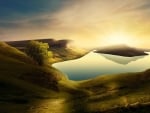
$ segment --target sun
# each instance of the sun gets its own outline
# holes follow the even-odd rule
[[[130,35],[126,33],[120,32],[116,32],[114,33],[113,33],[105,37],[105,39],[104,43],[107,45],[120,45],[121,44],[130,45],[134,43],[134,39],[133,36]]]

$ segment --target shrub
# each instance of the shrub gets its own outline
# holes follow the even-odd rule
[[[45,43],[37,41],[30,41],[27,46],[26,49],[26,51],[27,55],[28,55],[32,58],[40,65],[46,65],[48,61],[48,58],[51,57],[52,57],[52,52],[48,51],[49,47],[48,43]]]

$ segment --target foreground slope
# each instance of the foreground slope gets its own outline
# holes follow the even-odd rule
[[[18,79],[23,80],[27,82],[31,83],[47,88],[53,87],[53,83],[54,84],[54,88],[57,82],[58,81],[64,77],[62,73],[51,67],[41,67],[36,64],[33,60],[24,53],[2,42],[0,42],[0,77],[4,77],[3,78],[8,76],[9,79],[9,76]]]
[[[5,113],[36,113],[38,112],[43,113],[47,112],[48,113],[51,111],[55,113],[66,113],[65,108],[64,109],[63,104],[66,99],[70,97],[70,93],[78,91],[77,90],[74,86],[73,86],[69,84],[68,86],[62,84],[58,82],[60,81],[64,81],[69,83],[69,81],[62,73],[55,69],[50,66],[44,67],[39,66],[30,58],[24,53],[20,51],[15,48],[8,45],[6,43],[0,42],[0,91],[1,89],[0,96],[0,112]],[[69,113],[69,111],[70,107],[66,105],[68,113]]]
[[[0,112],[5,113],[66,113],[149,113],[150,109],[150,69],[144,72],[136,73],[130,73],[111,75],[106,75],[97,77],[89,80],[81,81],[73,81],[67,80],[62,73],[51,67],[40,67],[37,65],[25,54],[12,47],[11,47],[4,43],[0,43],[0,91],[1,89],[0,96]]]
[[[101,113],[129,113],[148,113],[150,109],[148,109],[148,106],[150,106],[150,70],[146,70],[148,71],[137,73],[127,73],[123,74],[111,75],[100,76],[96,78],[89,80],[80,82],[79,84],[80,84],[79,88],[82,89],[86,90],[89,94],[89,96],[86,101],[87,105],[86,103],[87,110],[88,112]],[[135,112],[131,110],[140,110],[137,112]]]

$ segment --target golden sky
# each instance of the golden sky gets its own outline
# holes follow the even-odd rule
[[[150,48],[150,39],[149,41],[150,35],[150,0],[39,0],[38,3],[34,0],[26,0],[30,3],[25,3],[24,4],[25,0],[20,0],[23,1],[18,3],[18,0],[14,0],[14,2],[7,6],[3,5],[0,12],[0,40],[18,40],[29,39],[46,38],[65,39],[69,39],[74,40],[77,45],[85,47],[92,47],[105,46],[115,44],[127,44],[133,46],[146,48]]]

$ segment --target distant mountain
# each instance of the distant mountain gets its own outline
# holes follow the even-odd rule
[[[53,58],[55,58],[50,60],[51,62],[52,63],[60,61],[69,60],[79,58],[86,54],[89,51],[81,48],[67,46],[70,44],[71,40],[63,39],[63,40],[47,39],[34,39],[34,40],[46,43],[48,43],[50,47],[49,50],[53,52]],[[29,41],[32,41],[30,40],[21,40],[17,41],[10,41],[4,42],[11,46],[16,48],[19,49],[19,50],[24,52],[27,45]]]
[[[61,40],[47,39],[35,39],[33,40],[40,41],[46,43],[48,43],[49,44],[51,48],[66,48],[68,44],[70,41],[71,40],[65,40],[67,39]],[[24,49],[28,43],[28,42],[32,40],[21,40],[19,41],[7,41],[6,43],[20,50],[24,50]]]
[[[147,52],[143,49],[141,49],[130,47],[126,45],[114,45],[116,46],[103,47],[105,48],[98,49],[93,52],[100,53],[109,54],[122,56],[129,57],[139,56],[148,55],[148,54],[144,52]]]

